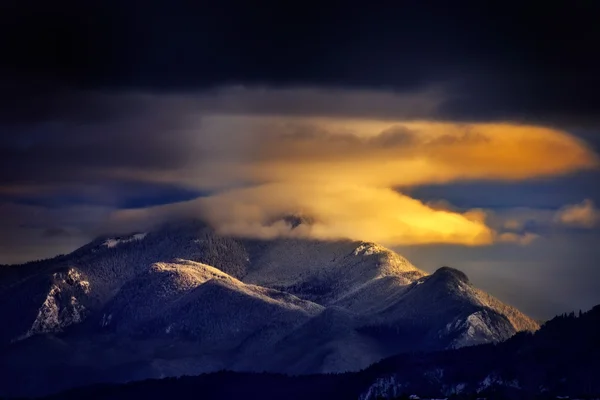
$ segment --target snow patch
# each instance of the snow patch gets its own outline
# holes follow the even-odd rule
[[[363,243],[357,247],[354,251],[353,254],[356,256],[361,255],[365,256],[369,256],[381,253],[387,250],[382,246],[372,243]]]
[[[63,295],[62,289],[58,285],[53,285],[39,310],[37,315],[30,329],[23,335],[16,340],[21,340],[40,333],[60,332],[66,327],[73,324],[80,323],[84,318],[86,309],[75,296],[71,295],[67,303],[61,304],[60,300]]]
[[[464,320],[459,319],[454,322],[454,324],[446,324],[446,332],[459,332],[460,336],[452,343],[452,348],[458,348],[485,342],[498,341],[503,338],[499,336],[499,332],[491,324],[492,322],[486,317],[482,311],[478,311],[471,314]]]
[[[457,395],[463,392],[466,387],[466,384],[464,383],[459,383],[455,385],[450,387],[448,391],[447,389],[447,394],[453,395]]]
[[[82,321],[83,319],[83,312],[85,311],[85,307],[79,303],[79,301],[73,296],[71,296],[70,300],[70,304],[72,308],[72,323],[78,323]]]
[[[79,323],[85,319],[86,309],[80,302],[81,296],[85,297],[90,291],[90,283],[86,280],[81,272],[74,268],[70,268],[66,271],[53,273],[52,276],[54,282],[50,287],[45,299],[39,308],[36,317],[28,331],[15,339],[15,341],[21,340],[37,334],[43,333],[60,332],[66,327],[73,324]]]
[[[147,233],[138,233],[126,238],[110,238],[106,240],[103,244],[105,246],[109,248],[113,248],[120,244],[143,240],[146,237]]]
[[[38,332],[47,332],[56,330],[60,328],[59,313],[59,307],[57,299],[61,292],[61,290],[58,286],[54,285],[50,290],[44,302],[38,312],[38,314],[32,326],[25,336],[28,337]]]
[[[80,288],[84,293],[88,294],[90,290],[90,286],[89,281],[85,280],[82,274],[77,270],[71,267],[67,272],[66,277],[62,278],[62,282],[70,285],[74,285]],[[61,279],[61,274],[54,274],[55,279]]]
[[[477,392],[479,393],[488,388],[497,385],[510,387],[520,389],[520,385],[517,379],[510,381],[505,381],[495,374],[490,374],[478,385]]]
[[[110,323],[112,319],[112,314],[107,314],[109,315],[103,314],[101,321],[101,326],[104,327],[108,326]]]
[[[360,395],[359,400],[374,400],[380,398],[394,398],[400,396],[404,385],[396,381],[396,377],[394,375],[390,376],[377,379],[368,389],[366,392]]]

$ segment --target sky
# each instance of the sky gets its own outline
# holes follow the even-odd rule
[[[388,8],[354,7],[339,2],[274,5],[260,2],[110,1],[100,2],[48,1],[3,1],[0,12],[0,263],[11,264],[67,253],[100,235],[147,229],[163,221],[181,217],[202,218],[222,234],[258,238],[301,237],[376,241],[394,249],[427,272],[446,264],[466,272],[473,283],[538,319],[600,303],[600,178],[600,103],[598,3],[590,1],[560,2],[529,8],[520,3],[428,5],[406,2]],[[310,222],[294,229],[281,217],[298,214]]]

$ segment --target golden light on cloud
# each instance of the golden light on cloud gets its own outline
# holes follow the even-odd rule
[[[258,148],[251,169],[259,179],[270,181],[360,182],[371,185],[387,187],[409,186],[465,180],[521,180],[538,177],[558,175],[599,166],[598,158],[582,141],[565,132],[543,127],[506,124],[463,124],[419,121],[413,122],[395,122],[338,120],[334,121],[309,120],[303,123],[296,122],[285,124],[274,122],[270,126],[263,121],[262,129],[264,141]]]
[[[372,241],[388,245],[439,243],[450,243],[472,245],[490,244],[494,234],[485,224],[483,213],[476,211],[461,213],[433,209],[419,201],[387,188],[352,185],[271,184],[245,189],[240,189],[203,199],[199,205],[208,221],[214,225],[224,234],[270,238],[281,236],[290,237],[309,237],[321,239],[337,239],[344,238]],[[293,228],[281,218],[291,214],[308,216],[312,222]]]
[[[285,237],[309,237],[323,239],[344,238],[373,241],[388,245],[444,243],[468,245],[482,245],[498,242],[529,244],[538,236],[524,232],[516,233],[501,227],[496,231],[486,223],[485,214],[479,210],[459,211],[433,204],[425,204],[401,192],[414,186],[472,180],[513,181],[560,175],[599,166],[598,157],[581,141],[567,132],[544,127],[512,124],[468,124],[422,121],[388,121],[295,117],[210,115],[203,117],[198,140],[205,146],[205,160],[193,170],[169,172],[168,177],[146,172],[155,179],[173,180],[175,176],[190,185],[232,188],[178,207],[177,214],[198,213],[223,234],[262,238]],[[294,227],[283,218],[290,215],[300,215],[311,220]]]

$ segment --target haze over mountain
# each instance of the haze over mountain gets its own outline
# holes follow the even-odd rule
[[[515,309],[473,287],[464,273],[445,266],[430,275],[418,269],[403,257],[377,244],[347,240],[324,241],[305,239],[251,240],[220,236],[202,222],[188,221],[168,224],[154,230],[116,237],[102,237],[68,255],[24,265],[5,267],[0,271],[0,319],[5,323],[0,339],[3,343],[1,394],[37,395],[94,382],[113,382],[194,374],[225,369],[237,371],[263,371],[296,374],[355,371],[391,355],[406,351],[447,349],[505,340],[520,330],[536,331],[538,324]],[[296,227],[311,221],[285,220]]]

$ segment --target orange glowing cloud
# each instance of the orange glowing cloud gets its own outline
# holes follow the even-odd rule
[[[492,243],[492,232],[485,224],[485,215],[478,211],[460,213],[434,209],[416,200],[390,189],[353,185],[272,184],[237,190],[204,199],[199,204],[207,220],[217,227],[220,232],[224,234],[270,238],[281,236],[292,237],[296,236],[323,239],[337,239],[344,238],[372,241],[388,245],[438,243],[450,243],[472,245]],[[294,229],[279,217],[290,214],[305,215],[313,221],[309,224],[303,224]]]
[[[266,181],[360,182],[371,185],[387,187],[409,186],[465,180],[521,180],[538,177],[559,175],[599,166],[598,158],[582,141],[563,131],[543,127],[506,124],[463,124],[434,122],[324,121],[315,120],[305,125],[291,123],[283,124],[263,125],[263,141],[256,151],[254,162],[249,168],[255,176]]]
[[[141,229],[176,218],[199,217],[214,226],[218,232],[224,235],[270,239],[278,237],[296,237],[328,240],[347,239],[372,241],[386,245],[444,243],[471,245],[491,244],[494,239],[494,233],[485,223],[485,213],[479,210],[473,210],[462,213],[433,208],[421,202],[390,189],[355,185],[325,185],[278,183],[233,190],[186,202],[148,208],[116,211],[108,218],[109,227],[104,229],[114,231],[116,226],[125,232],[134,228]],[[307,217],[310,222],[294,226],[284,218],[291,215]]]
[[[203,117],[198,136],[206,156],[202,163],[182,171],[167,171],[165,176],[148,171],[149,179],[176,180],[200,187],[238,187],[241,181],[245,187],[220,192],[193,202],[149,211],[156,214],[199,214],[223,234],[262,238],[285,237],[309,237],[323,239],[344,238],[373,241],[388,245],[443,243],[470,245],[485,245],[496,241],[527,244],[536,239],[536,235],[493,230],[486,222],[485,213],[479,210],[460,211],[434,204],[425,204],[400,192],[405,188],[427,184],[474,180],[514,181],[561,175],[599,166],[598,158],[582,141],[565,131],[537,126],[510,124],[467,124],[421,121],[389,121],[296,117],[211,115]],[[295,227],[286,222],[285,215],[307,216],[313,222]]]

